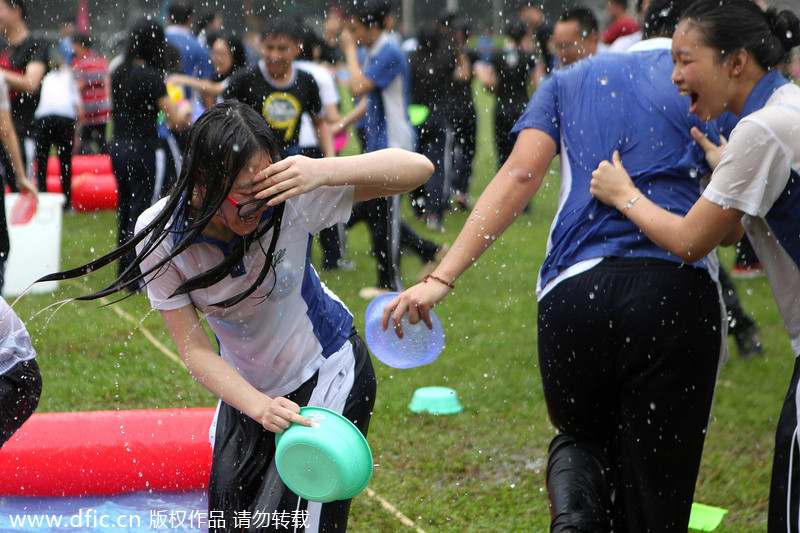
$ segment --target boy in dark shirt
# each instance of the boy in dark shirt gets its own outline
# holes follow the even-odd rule
[[[273,131],[280,144],[282,158],[299,153],[298,136],[302,112],[308,112],[316,128],[322,153],[333,153],[333,141],[330,129],[323,116],[318,86],[311,75],[294,67],[293,62],[299,53],[302,36],[301,29],[296,22],[290,19],[276,18],[270,20],[264,27],[261,34],[260,50],[261,60],[256,64],[234,73],[229,79],[223,93],[224,99],[233,98],[249,105],[259,112]]]

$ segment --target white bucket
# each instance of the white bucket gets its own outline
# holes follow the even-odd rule
[[[6,262],[4,287],[2,292],[3,296],[15,296],[20,294],[35,280],[45,275],[59,270],[62,221],[64,195],[56,193],[39,193],[37,210],[32,220],[26,224],[8,225],[10,244],[9,258]],[[46,282],[33,285],[28,293],[38,293],[51,292],[57,288],[58,282]],[[11,209],[18,197],[18,193],[5,193],[6,219],[10,220]]]

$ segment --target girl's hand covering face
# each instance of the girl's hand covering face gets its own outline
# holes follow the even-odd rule
[[[267,204],[273,206],[292,198],[314,190],[329,183],[331,175],[325,168],[325,159],[315,159],[302,156],[292,156],[272,164],[255,175],[253,191],[257,191],[254,198],[260,199],[272,197]]]

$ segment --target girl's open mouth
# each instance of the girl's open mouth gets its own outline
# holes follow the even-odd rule
[[[690,107],[689,109],[690,113],[696,113],[696,109],[698,100],[698,93],[694,92],[689,92],[690,102]]]
[[[680,96],[689,96],[690,100],[690,105],[689,109],[690,113],[696,113],[696,109],[699,96],[698,93],[692,91],[686,90],[680,90]]]

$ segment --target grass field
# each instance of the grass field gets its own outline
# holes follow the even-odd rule
[[[555,431],[548,421],[537,368],[535,283],[560,184],[556,166],[532,206],[458,283],[457,288],[436,311],[446,329],[447,345],[439,359],[430,365],[412,370],[394,370],[375,361],[379,389],[369,437],[376,465],[370,488],[355,499],[349,527],[355,532],[438,531],[463,532],[512,531],[546,531],[549,518],[544,479],[547,446]],[[213,406],[216,400],[194,382],[175,355],[174,343],[143,294],[106,307],[96,302],[70,302],[57,312],[43,309],[54,302],[101,287],[112,273],[101,271],[76,283],[62,283],[54,294],[27,295],[15,306],[34,339],[45,383],[39,412]],[[737,282],[745,308],[754,315],[761,327],[766,357],[750,361],[737,360],[733,346],[731,359],[721,370],[695,501],[731,510],[717,531],[748,533],[765,529],[773,431],[793,364],[788,340],[764,279]],[[111,249],[115,237],[114,212],[68,214],[63,221],[62,268],[73,267]],[[358,298],[358,289],[373,282],[375,267],[368,248],[364,225],[350,232],[348,255],[358,263],[356,271],[321,275],[324,281],[349,305],[361,330],[366,302]],[[406,409],[415,388],[432,385],[455,387],[466,410],[454,416],[417,415]],[[480,98],[480,139],[472,192],[476,196],[495,172],[488,117],[491,101]],[[425,236],[452,243],[467,214],[455,211],[445,221],[446,233],[433,234],[407,217]],[[413,257],[402,261],[406,283],[412,283],[420,262]],[[730,250],[723,252],[723,262],[731,264]]]

